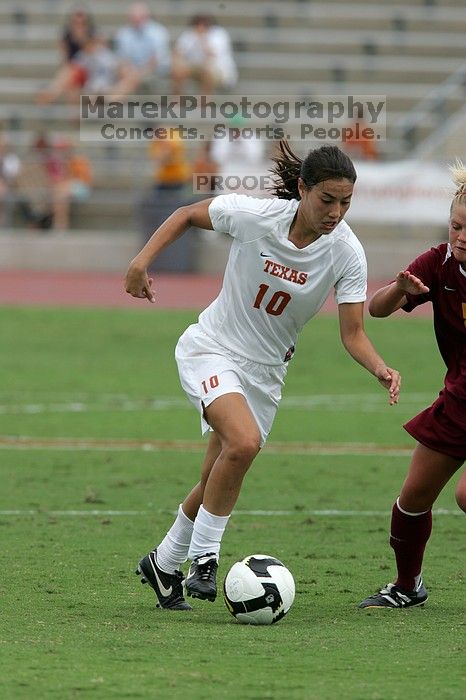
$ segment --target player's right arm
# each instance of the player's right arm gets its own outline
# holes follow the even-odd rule
[[[393,282],[377,291],[369,302],[369,313],[375,317],[384,317],[388,316],[405,305],[407,302],[406,294],[418,295],[429,292],[429,288],[417,277],[407,270],[399,272],[396,278]]]
[[[125,281],[126,292],[137,298],[146,298],[152,303],[156,302],[152,287],[153,279],[148,277],[147,269],[160,253],[164,249],[186,232],[191,226],[212,231],[213,227],[208,210],[212,197],[200,202],[181,207],[171,214],[165,221],[153,234],[149,240],[138,254],[131,262],[127,271]]]

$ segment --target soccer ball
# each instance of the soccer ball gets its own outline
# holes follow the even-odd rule
[[[239,623],[257,625],[269,625],[277,622],[284,617],[292,605],[295,595],[295,583],[291,573],[282,562],[271,556],[259,554],[255,554],[233,564],[224,581],[224,598],[226,606]]]

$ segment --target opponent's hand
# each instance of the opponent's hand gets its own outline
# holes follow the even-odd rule
[[[389,394],[389,404],[392,405],[398,403],[401,384],[401,378],[400,373],[396,370],[382,365],[381,367],[376,369],[375,375],[382,386],[388,390]]]
[[[141,269],[134,266],[130,265],[125,278],[125,291],[136,298],[147,298],[150,303],[155,303],[155,297],[152,288],[153,278],[149,278],[146,269]]]
[[[410,273],[409,270],[405,270],[398,273],[396,280],[397,285],[400,290],[409,294],[417,295],[429,292],[429,288],[417,277]]]

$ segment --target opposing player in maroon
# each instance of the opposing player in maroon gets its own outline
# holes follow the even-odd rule
[[[451,206],[449,225],[449,241],[420,255],[406,271],[400,272],[392,283],[376,292],[369,305],[370,315],[384,317],[401,308],[409,313],[420,304],[430,301],[433,307],[435,333],[439,349],[447,368],[443,388],[433,404],[405,424],[405,429],[417,440],[407,477],[392,511],[390,545],[394,549],[397,567],[397,580],[382,588],[378,593],[363,600],[360,608],[404,608],[423,604],[427,599],[427,591],[423,584],[421,574],[424,551],[432,529],[432,506],[445,485],[466,461],[466,168],[458,164],[452,170],[457,189]],[[466,512],[466,472],[462,473],[456,489],[456,499],[460,508]]]

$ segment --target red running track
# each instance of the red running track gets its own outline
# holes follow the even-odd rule
[[[157,303],[152,305],[147,301],[133,298],[124,291],[123,276],[115,273],[85,272],[69,272],[2,270],[0,274],[0,305],[61,306],[132,308],[203,308],[216,296],[221,286],[221,277],[189,274],[154,274],[154,286]]]
[[[221,287],[222,277],[192,274],[168,274],[158,273],[154,275],[154,286],[157,304],[151,304],[147,301],[132,298],[124,291],[123,276],[113,273],[87,272],[67,272],[12,270],[0,270],[0,305],[33,306],[60,306],[150,309],[158,308],[171,309],[203,309],[216,297]],[[368,299],[381,286],[387,282],[371,281],[368,286]],[[323,308],[323,312],[333,312],[337,309],[331,294]],[[416,310],[416,314],[431,315],[430,305],[425,305]]]

